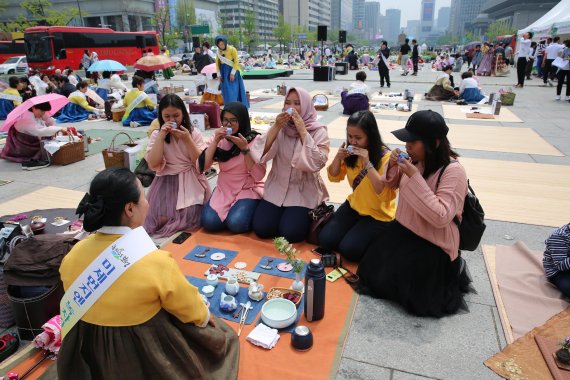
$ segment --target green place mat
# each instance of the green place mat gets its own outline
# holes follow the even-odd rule
[[[256,69],[248,71],[242,71],[241,74],[244,79],[269,79],[279,77],[287,77],[293,74],[292,70],[265,69],[264,69]]]
[[[89,146],[89,152],[86,152],[86,156],[90,156],[96,154],[98,154],[110,146],[112,140],[115,135],[120,132],[116,130],[94,129],[90,129],[85,131],[87,135],[92,138],[101,138],[101,140],[92,142]],[[134,140],[140,139],[146,137],[147,135],[146,131],[134,131],[130,129],[125,128],[125,132]],[[128,140],[125,135],[119,135],[115,141],[116,145],[120,145],[126,143]]]

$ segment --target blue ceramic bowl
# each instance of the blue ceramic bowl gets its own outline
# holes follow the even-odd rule
[[[309,350],[313,344],[313,336],[311,332],[307,326],[300,325],[296,327],[294,331],[291,335],[291,344],[296,350],[303,351]]]

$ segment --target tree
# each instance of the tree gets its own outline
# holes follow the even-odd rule
[[[283,15],[279,15],[277,26],[273,30],[275,38],[278,40],[279,44],[282,45],[286,45],[291,39],[292,29],[291,25],[285,22]],[[280,46],[280,51],[282,47]]]
[[[516,29],[512,27],[504,20],[501,20],[494,22],[488,26],[487,32],[485,34],[489,41],[493,41],[497,36],[506,35],[511,35],[515,33]]]
[[[174,42],[178,37],[177,34],[170,33],[170,15],[168,3],[164,7],[157,9],[152,19],[152,24],[156,29],[159,36],[159,40],[161,45],[171,47],[173,46]]]
[[[8,23],[1,28],[6,31],[24,31],[26,28],[41,25],[68,25],[71,21],[79,16],[79,12],[77,8],[65,7],[62,9],[54,9],[52,3],[48,0],[25,0],[20,3],[20,5],[25,11],[26,16],[19,14],[12,22]],[[83,17],[87,14],[83,13]]]
[[[230,27],[229,28],[230,21],[233,26],[236,24],[230,16],[225,15],[218,11],[216,18],[219,26],[219,33],[224,35],[228,38],[228,43],[234,46],[238,46],[239,40],[239,29],[234,27]]]
[[[196,24],[196,20],[195,7],[194,0],[178,0],[176,7],[176,23],[180,31],[184,30],[184,26],[186,25],[188,26]]]
[[[255,44],[256,44],[258,35],[256,28],[256,16],[254,11],[247,11],[246,13],[244,25],[244,43],[248,46],[248,50],[250,53],[253,52]]]

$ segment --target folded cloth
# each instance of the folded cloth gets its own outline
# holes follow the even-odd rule
[[[277,330],[271,328],[267,326],[260,322],[250,333],[247,337],[246,340],[250,341],[253,344],[262,347],[266,349],[272,349],[277,343],[280,337]]]
[[[69,141],[67,142],[61,142],[53,140],[49,140],[44,143],[44,148],[48,153],[52,155],[56,153],[62,146],[66,145]]]

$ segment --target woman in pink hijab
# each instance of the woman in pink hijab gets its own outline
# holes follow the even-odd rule
[[[256,210],[253,220],[253,229],[260,238],[273,238],[281,235],[291,242],[304,241],[308,234],[311,221],[308,215],[309,211],[328,199],[328,193],[319,172],[326,164],[330,145],[326,126],[317,122],[317,113],[312,103],[312,98],[306,90],[299,88],[290,88],[286,95],[283,112],[278,115],[274,124],[267,133],[263,155],[261,159],[263,163],[273,160],[271,170],[266,181],[264,196]]]

